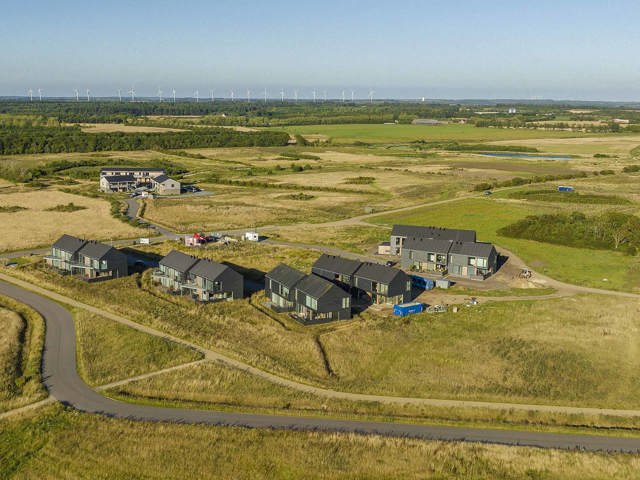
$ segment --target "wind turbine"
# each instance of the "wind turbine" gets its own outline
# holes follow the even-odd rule
[[[283,88],[280,93],[281,93],[281,101],[284,102],[284,97],[285,93]]]
[[[247,102],[250,103],[251,101],[251,93],[250,89],[247,89]]]
[[[313,102],[316,103],[316,90],[314,89],[312,93],[313,95]]]
[[[161,89],[159,88],[158,87],[158,92],[159,102],[162,102],[163,100],[163,93]]]
[[[294,100],[296,104],[298,101],[298,91],[296,88],[294,91]]]
[[[194,93],[194,97],[197,104],[199,101],[199,90],[196,90]]]
[[[370,90],[369,93],[369,97],[370,103],[373,103],[373,97],[375,92],[374,90]]]
[[[212,90],[211,88],[210,93],[211,102],[214,103],[215,97],[213,88]]]
[[[86,91],[87,100],[89,103],[90,99],[90,89],[87,88]]]
[[[131,102],[134,102],[135,100],[135,91],[133,87],[128,92],[131,96]]]
[[[325,89],[323,93],[324,102],[328,101],[327,100],[327,92]]]
[[[264,92],[264,103],[268,102],[267,101],[267,90],[265,87]]]
[[[121,90],[122,89],[118,89],[117,91],[119,100],[120,103],[122,101]]]
[[[79,92],[77,88],[75,89],[74,90],[74,91],[77,103],[79,100]]]
[[[28,94],[30,98],[30,101],[33,101],[33,91],[30,87],[30,89],[28,89]]]
[[[176,91],[177,90],[173,89],[172,90],[173,103],[177,102],[176,101]]]
[[[230,98],[233,103],[234,101],[234,91],[232,88],[230,91]]]
[[[39,101],[42,101],[42,89],[40,88],[37,89],[39,97]]]
[[[351,90],[351,102],[354,102],[354,92],[355,94],[354,90]]]

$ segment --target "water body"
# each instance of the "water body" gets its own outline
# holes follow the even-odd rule
[[[552,160],[570,160],[573,158],[568,156],[556,155],[538,155],[532,154],[510,153],[483,153],[480,155],[490,157],[513,158],[533,159]]]

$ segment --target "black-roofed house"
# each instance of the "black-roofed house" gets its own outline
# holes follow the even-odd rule
[[[307,275],[285,264],[279,264],[265,275],[265,295],[270,304],[271,308],[277,311],[293,311],[295,308],[295,285]]]
[[[67,273],[77,275],[86,280],[91,281],[122,277],[128,275],[127,255],[109,245],[94,241],[82,239],[65,234],[53,244],[51,254],[45,257],[45,262],[62,273]]]
[[[408,275],[401,270],[376,263],[363,262],[354,275],[354,287],[368,295],[373,303],[378,304],[386,303],[397,304],[405,303],[411,300],[411,281]]]
[[[114,166],[116,167],[105,167],[100,170],[100,177],[109,176],[122,176],[129,175],[133,177],[138,184],[146,184],[150,186],[153,178],[157,177],[166,173],[164,169],[158,168],[123,167]]]
[[[296,283],[294,287],[295,293],[295,318],[306,325],[328,322],[338,320],[345,320],[351,318],[351,295],[347,292],[331,282],[316,275],[307,275]]]
[[[430,226],[394,225],[391,232],[390,245],[391,254],[400,256],[406,239],[411,237],[416,238],[427,238],[443,240],[470,242],[476,242],[476,232],[472,230],[453,229]]]
[[[242,275],[226,265],[215,262],[205,259],[200,259],[188,272],[188,276],[186,285],[195,299],[205,302],[240,299],[244,297],[244,280]]]
[[[345,290],[351,291],[354,286],[354,274],[361,266],[362,262],[333,255],[323,254],[318,259],[312,266],[312,273],[329,280]]]
[[[171,178],[164,174],[152,178],[151,184],[154,191],[160,195],[180,195],[181,183]]]
[[[173,250],[159,261],[159,271],[155,272],[152,277],[154,281],[158,282],[164,287],[176,293],[183,293],[184,287],[188,280],[188,274],[192,267],[198,262],[198,258],[188,255],[176,250]]]

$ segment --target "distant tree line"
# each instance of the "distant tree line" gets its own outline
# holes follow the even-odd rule
[[[119,150],[125,151],[155,149],[161,150],[170,149],[224,147],[286,146],[290,136],[284,132],[267,131],[253,132],[240,132],[229,129],[215,128],[200,128],[189,131],[180,132],[134,133],[113,132],[107,133],[83,133],[79,127],[23,127],[0,125],[0,155],[21,154],[88,152]]]
[[[640,219],[634,215],[610,211],[594,216],[587,216],[579,211],[568,214],[550,214],[530,216],[498,230],[498,234],[509,237],[532,240],[580,248],[600,249],[621,251],[630,255],[636,255],[640,246]]]

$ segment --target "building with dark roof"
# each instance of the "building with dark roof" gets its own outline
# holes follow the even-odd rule
[[[321,323],[336,320],[341,320],[351,318],[351,295],[331,282],[314,274],[308,275],[281,263],[265,275],[265,295],[272,309],[279,312],[289,311],[299,321],[305,324]]]
[[[137,179],[132,175],[129,174],[125,175],[100,176],[100,190],[103,192],[127,192],[136,188],[137,184]]]
[[[206,302],[225,300],[231,300],[243,298],[244,292],[244,280],[242,275],[226,265],[186,254],[176,250],[172,251],[160,260],[158,270],[151,275],[153,280],[172,292],[182,295],[189,295],[195,300]]]
[[[151,180],[152,189],[160,195],[179,195],[181,190],[181,183],[171,178],[164,174],[163,174],[156,177]]]
[[[362,264],[362,262],[332,255],[322,254],[312,266],[312,273],[333,282],[342,288],[349,290],[354,287],[353,280],[353,276],[358,269]]]
[[[363,294],[369,297],[372,303],[377,304],[387,303],[394,304],[400,304],[405,303],[411,300],[411,281],[409,277],[406,273],[399,269],[371,262],[363,262],[355,273],[353,285],[361,296]]]
[[[51,253],[45,257],[45,263],[61,273],[72,274],[76,275],[87,281],[94,281],[122,277],[128,275],[127,256],[110,245],[90,240],[86,240],[65,234],[52,245]]]
[[[157,168],[117,167],[107,167],[100,170],[100,190],[104,192],[128,192],[143,187],[156,191],[159,195],[169,195],[180,194],[180,190],[181,186],[179,182],[167,176],[165,170]]]
[[[444,240],[472,242],[476,242],[476,232],[472,230],[452,229],[439,227],[429,226],[397,225],[393,225],[390,242],[392,255],[401,255],[403,246],[407,238],[411,237],[416,238],[424,238]]]

